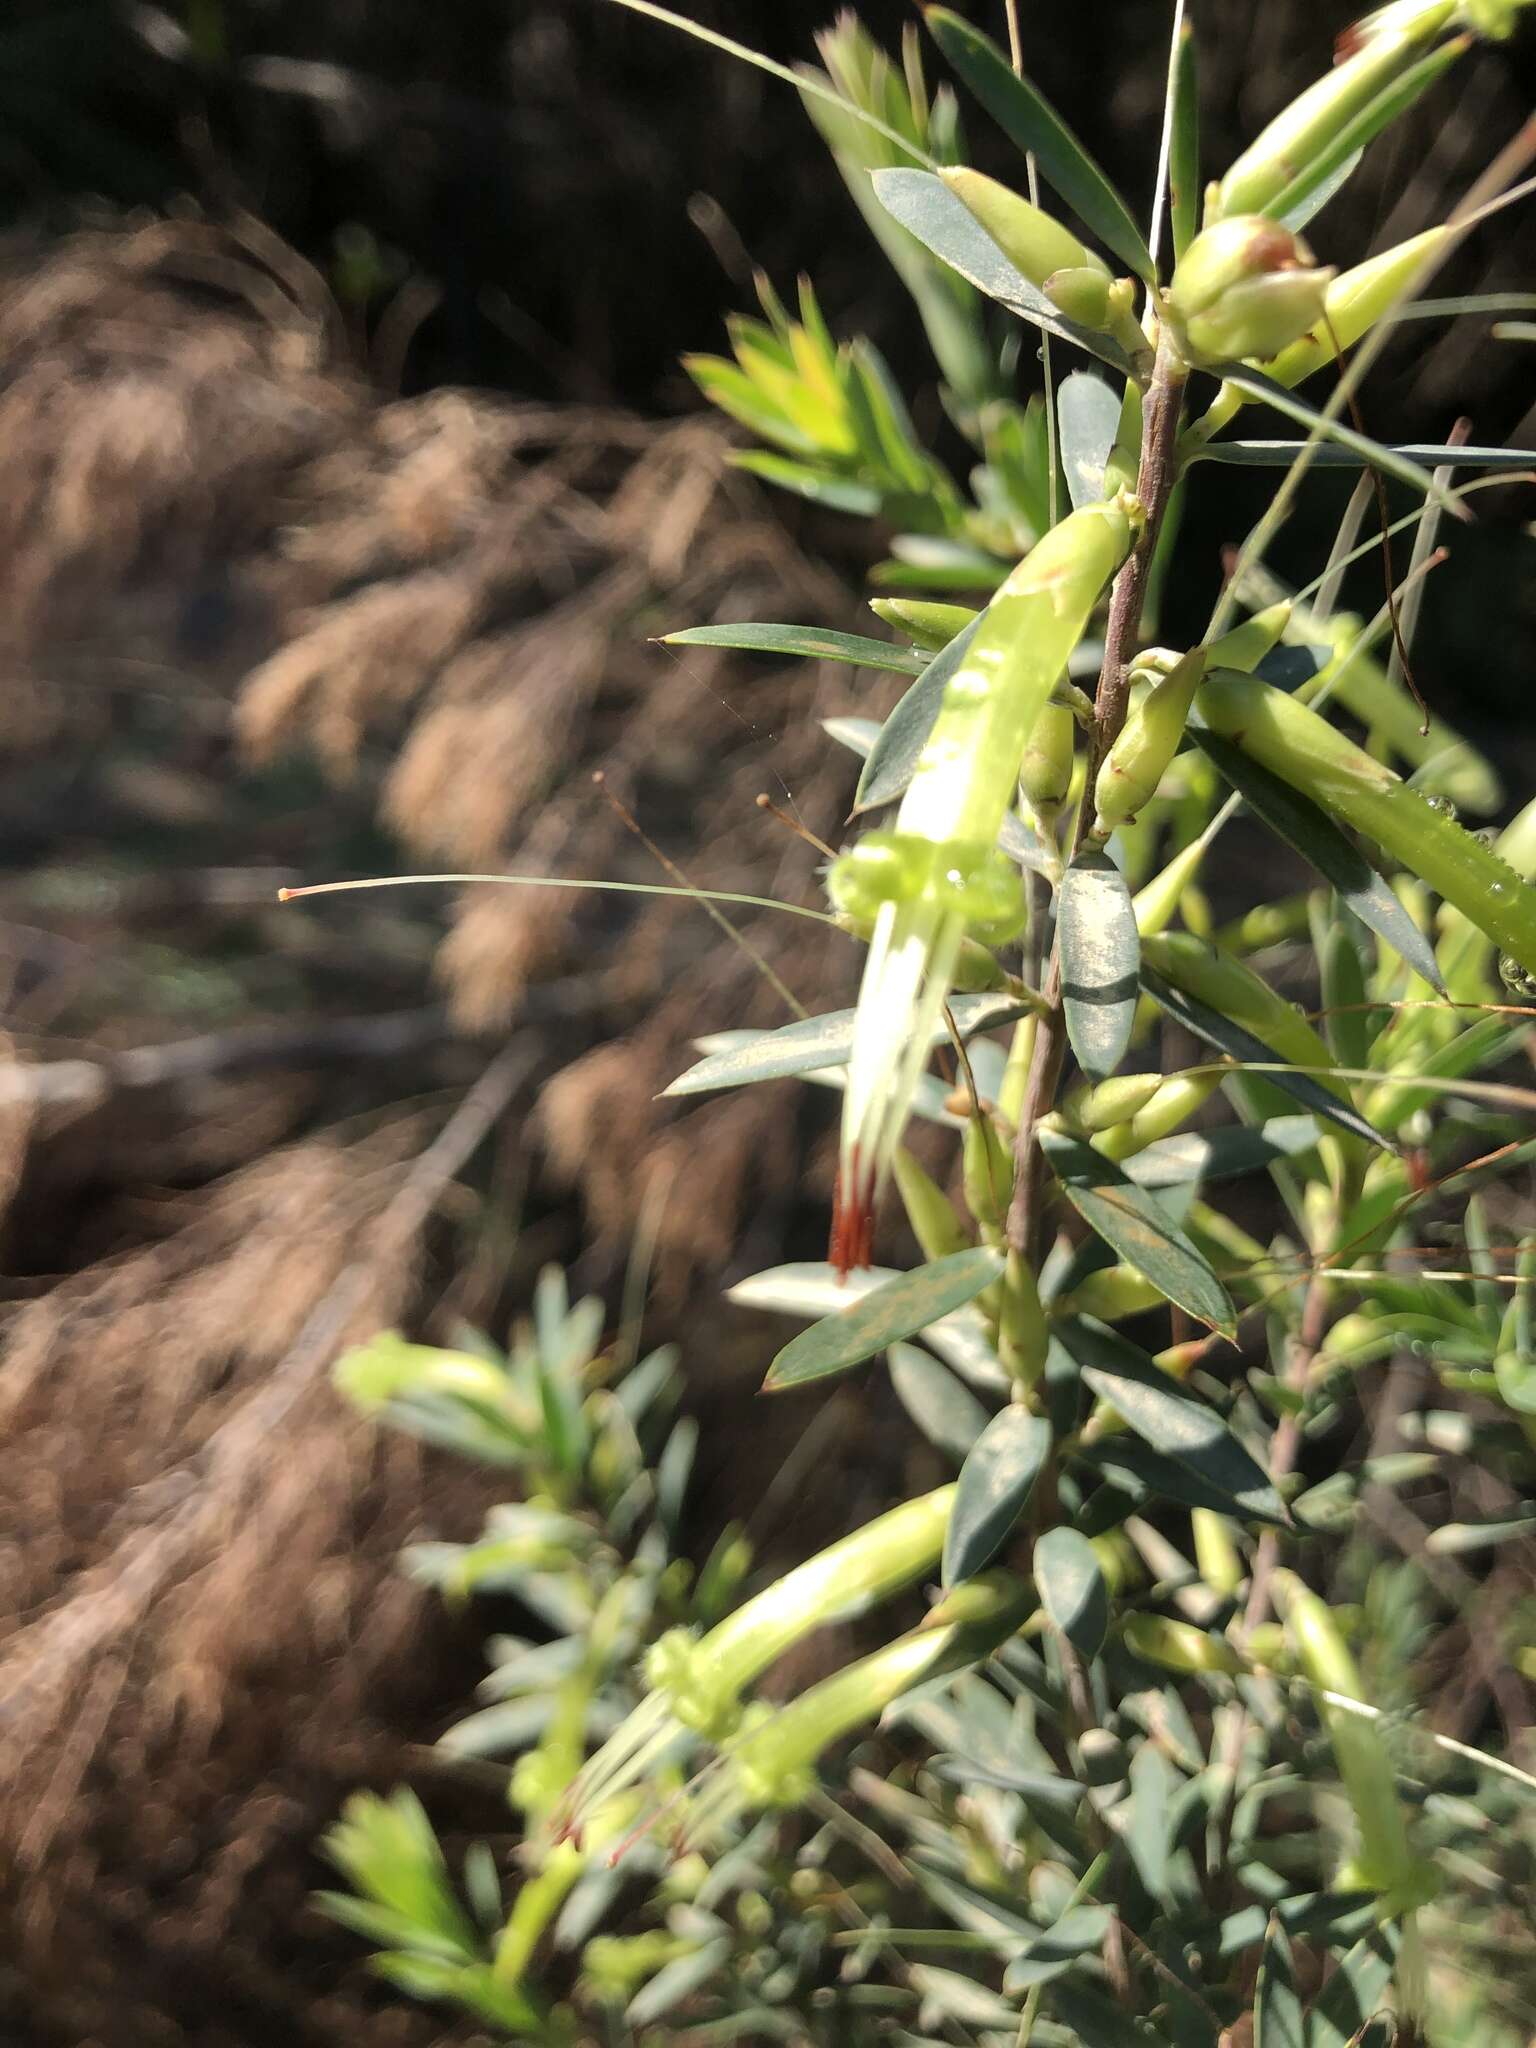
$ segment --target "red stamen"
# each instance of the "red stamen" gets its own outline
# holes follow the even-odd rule
[[[835,1189],[828,1259],[842,1282],[853,1271],[871,1265],[874,1222],[875,1174],[872,1166],[867,1171],[862,1167],[858,1147],[853,1147],[846,1172],[840,1166]]]

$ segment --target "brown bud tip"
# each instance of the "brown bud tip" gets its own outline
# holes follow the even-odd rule
[[[772,808],[772,800],[767,793],[763,792],[758,794],[754,800],[757,808],[761,810],[767,810]]]

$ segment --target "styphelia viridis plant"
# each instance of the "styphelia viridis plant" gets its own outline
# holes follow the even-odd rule
[[[1501,1744],[1499,1717],[1535,1656],[1521,1603],[1454,1559],[1525,1556],[1536,1484],[1536,1274],[1530,1090],[1516,1068],[1536,990],[1536,803],[1499,832],[1500,767],[1416,702],[1409,641],[1437,547],[1484,484],[1533,467],[1522,448],[1377,440],[1371,359],[1463,237],[1522,191],[1536,136],[1521,130],[1451,214],[1381,252],[1349,248],[1326,208],[1375,140],[1461,76],[1477,43],[1513,33],[1531,0],[1395,0],[1342,38],[1333,65],[1202,188],[1194,24],[1175,6],[1157,200],[1147,229],[982,21],[929,6],[926,29],[961,89],[930,88],[914,28],[894,62],[849,15],[819,39],[825,69],[792,76],[923,323],[943,389],[949,456],[928,448],[877,352],[838,337],[809,284],[731,326],[732,357],[690,357],[697,384],[754,442],[734,458],[767,482],[881,524],[874,612],[894,638],[721,621],[668,636],[903,672],[910,686],[885,720],[831,720],[828,733],[864,756],[848,839],[825,873],[830,913],[866,951],[854,1008],[713,1042],[671,1095],[812,1075],[844,1090],[829,1256],[741,1280],[731,1300],[808,1323],[774,1358],[766,1386],[788,1391],[886,1356],[894,1392],[941,1463],[916,1493],[724,1615],[685,1611],[637,1657],[639,1698],[617,1722],[578,1728],[567,1696],[517,1786],[544,1892],[523,1889],[479,2013],[512,2011],[560,1886],[573,1927],[595,1926],[611,1864],[670,1854],[700,1890],[651,1898],[659,1922],[612,1941],[572,1996],[615,2042],[668,2023],[862,2048],[898,2037],[1077,2047],[1384,2044],[1389,2006],[1408,2040],[1525,2048],[1536,1963],[1511,1935],[1490,1974],[1467,1930],[1536,1883],[1535,1779]],[[1276,487],[1194,645],[1161,645],[1182,612],[1181,487],[1215,490],[1222,463],[1269,469]],[[1423,1615],[1478,1642],[1474,1743],[1428,1731],[1416,1647]],[[1264,557],[1322,467],[1354,468],[1360,488],[1308,586],[1289,590]],[[1222,835],[1239,809],[1282,846],[1283,868],[1237,871]],[[891,1184],[922,1258],[906,1271],[873,1265]],[[1013,179],[972,164],[961,109],[1018,148]],[[856,1613],[861,1640],[794,1677],[828,1622]],[[1401,1360],[1417,1375],[1412,1401],[1380,1407],[1371,1374]],[[754,1890],[726,1927],[717,1875],[751,1865]],[[432,1384],[483,1401],[484,1372],[449,1358]]]

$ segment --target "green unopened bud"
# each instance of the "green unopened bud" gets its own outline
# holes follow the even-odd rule
[[[1185,354],[1194,362],[1273,357],[1320,320],[1331,271],[1314,266],[1307,244],[1282,225],[1255,213],[1222,220],[1195,237],[1176,269],[1166,297],[1167,310]]]
[[[904,632],[918,645],[936,651],[943,648],[978,615],[971,607],[946,603],[897,599],[873,599],[869,607],[885,622]]]
[[[1457,0],[1403,0],[1377,12],[1353,31],[1353,46],[1336,66],[1283,110],[1239,157],[1220,182],[1215,209],[1218,218],[1262,212],[1288,185],[1333,143],[1338,134],[1454,20]]]
[[[993,847],[933,841],[897,830],[870,832],[832,865],[827,878],[828,893],[836,911],[859,923],[874,918],[886,902],[912,903],[922,899],[942,911],[956,913],[976,936],[990,944],[1003,944],[1022,929],[1027,917],[1027,897],[1019,871]]]
[[[1036,1385],[1043,1371],[1050,1340],[1048,1320],[1042,1305],[1034,1272],[1017,1252],[1010,1252],[1005,1267],[999,1323],[999,1354],[1011,1378],[1024,1387]]]
[[[1257,668],[1258,664],[1282,639],[1293,612],[1293,605],[1288,599],[1267,606],[1205,647],[1208,668],[1224,667],[1248,673]]]
[[[1177,1075],[1164,1081],[1153,1098],[1126,1121],[1118,1124],[1095,1139],[1095,1148],[1113,1161],[1123,1161],[1173,1133],[1196,1114],[1220,1084],[1221,1076],[1216,1073]]]
[[[1197,1567],[1204,1583],[1224,1599],[1231,1599],[1243,1583],[1246,1573],[1233,1538],[1231,1525],[1225,1518],[1209,1509],[1196,1508],[1190,1513]]]
[[[1327,1070],[1333,1063],[1327,1046],[1302,1015],[1248,965],[1212,942],[1186,933],[1143,934],[1142,963],[1176,987],[1256,1037],[1290,1064]],[[1344,1085],[1325,1073],[1318,1075],[1321,1084],[1344,1096]]]
[[[1142,1659],[1176,1672],[1237,1674],[1245,1669],[1245,1661],[1226,1639],[1210,1634],[1192,1624],[1160,1616],[1133,1613],[1124,1623],[1123,1634],[1126,1645]]]
[[[1393,308],[1421,266],[1445,241],[1453,230],[1441,224],[1338,275],[1327,284],[1323,304],[1324,319],[1262,366],[1265,373],[1289,389],[1321,368],[1336,361],[1339,351],[1351,347]],[[1223,659],[1219,665],[1243,666]]]
[[[1065,317],[1084,327],[1101,330],[1109,323],[1111,280],[1101,269],[1075,267],[1056,270],[1042,284],[1043,293]]]
[[[1041,289],[1054,273],[1071,270],[1098,274],[1108,281],[1108,268],[1059,222],[1003,184],[969,167],[942,167],[938,175],[1014,265],[1036,287]]]
[[[906,1148],[898,1148],[893,1161],[893,1173],[908,1221],[926,1260],[933,1261],[969,1247],[972,1241],[949,1199]]]
[[[1024,752],[1020,773],[1020,787],[1026,799],[1036,809],[1052,809],[1064,800],[1070,787],[1074,760],[1075,720],[1070,709],[1052,702],[1046,705],[1036,720]]]
[[[1090,1317],[1111,1324],[1154,1311],[1166,1299],[1155,1284],[1129,1265],[1118,1263],[1091,1273],[1065,1297],[1058,1298],[1053,1305],[1059,1314]]]
[[[1100,768],[1095,789],[1097,816],[1094,832],[1104,837],[1117,825],[1135,816],[1155,793],[1183,738],[1189,711],[1205,667],[1205,652],[1197,648],[1183,658],[1171,673],[1155,682],[1140,705],[1131,713]]]
[[[1066,1117],[1075,1128],[1090,1135],[1127,1121],[1152,1100],[1163,1086],[1163,1077],[1158,1074],[1131,1074],[1115,1076],[1077,1093],[1065,1105]]]

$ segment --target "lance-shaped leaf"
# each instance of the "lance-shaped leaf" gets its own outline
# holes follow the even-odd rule
[[[1052,1435],[1048,1421],[1012,1404],[994,1417],[968,1452],[958,1480],[945,1543],[942,1574],[945,1587],[953,1586],[985,1569],[1002,1548],[1026,1506],[1051,1447]]]
[[[1236,1336],[1236,1318],[1230,1298],[1208,1262],[1155,1196],[1131,1181],[1123,1169],[1083,1142],[1060,1132],[1042,1129],[1039,1141],[1068,1199],[1092,1228],[1129,1264],[1151,1281],[1165,1298],[1225,1335]]]
[[[1238,1177],[1267,1167],[1279,1161],[1296,1158],[1315,1147],[1319,1134],[1315,1119],[1307,1114],[1274,1117],[1257,1126],[1233,1126],[1204,1131],[1181,1132],[1153,1143],[1123,1163],[1126,1175],[1142,1187],[1153,1188],[1195,1185]]]
[[[754,1035],[751,1041],[713,1052],[672,1081],[663,1092],[666,1097],[684,1096],[848,1065],[851,1050],[855,1011],[846,1008]],[[1030,1007],[1007,994],[954,995],[947,1005],[962,1038],[1019,1019]],[[946,1022],[932,1032],[933,1045],[949,1042],[950,1033]]]
[[[1133,903],[1126,880],[1106,854],[1087,849],[1073,858],[1062,879],[1057,906],[1057,932],[1066,1027],[1073,1051],[1087,1075],[1099,1080],[1116,1071],[1129,1046],[1137,1001],[1140,945]]]
[[[960,1468],[987,1425],[987,1411],[949,1369],[926,1351],[900,1341],[889,1346],[888,1363],[892,1384],[910,1419],[931,1444]]]
[[[1304,2010],[1293,1967],[1289,1941],[1278,1918],[1270,1920],[1263,1949],[1255,1995],[1253,2048],[1307,2048]]]
[[[1468,516],[1461,502],[1438,484],[1430,471],[1393,448],[1376,441],[1324,413],[1250,365],[1231,360],[1211,366],[1211,374],[1232,385],[1249,398],[1267,404],[1355,456],[1358,461],[1402,482],[1462,520]]]
[[[966,20],[944,7],[926,8],[926,23],[945,56],[978,99],[1021,150],[1035,155],[1041,174],[1089,230],[1145,283],[1155,283],[1155,264],[1129,210],[1100,167],[1029,80],[1016,72],[998,46]]]
[[[897,1341],[914,1336],[967,1303],[1000,1277],[1003,1267],[1002,1254],[987,1246],[953,1254],[883,1283],[839,1313],[827,1317],[799,1335],[777,1353],[764,1382],[764,1391],[778,1391],[824,1378],[867,1360]]]
[[[1004,254],[956,194],[934,173],[895,167],[874,173],[872,183],[885,209],[923,245],[1009,311],[1055,337],[1096,356],[1125,375],[1133,368],[1124,350],[1108,334],[1086,328],[1065,318]]]
[[[1259,1465],[1217,1414],[1185,1386],[1160,1369],[1148,1355],[1107,1326],[1086,1318],[1067,1318],[1059,1327],[1062,1343],[1078,1365],[1083,1381],[1114,1408],[1130,1429],[1155,1451],[1187,1468],[1230,1503],[1230,1510],[1248,1519],[1284,1523],[1288,1520],[1283,1500]]]
[[[1198,47],[1191,22],[1182,21],[1171,55],[1168,83],[1169,108],[1168,203],[1175,263],[1180,259],[1199,229],[1201,197],[1200,171]]]
[[[1411,969],[1443,995],[1446,991],[1432,947],[1388,884],[1320,807],[1229,741],[1192,721],[1195,739],[1220,772],[1256,814],[1330,882],[1357,917],[1399,953]]]
[[[1102,1646],[1108,1623],[1108,1595],[1098,1558],[1089,1540],[1070,1526],[1056,1526],[1042,1533],[1034,1547],[1033,1575],[1046,1616],[1084,1658],[1092,1659]]]
[[[1111,1517],[1107,1500],[1100,1509],[1110,1519],[1100,1522],[1091,1508],[1085,1508],[1083,1520],[1084,1533],[1092,1534],[1150,1500],[1172,1502],[1187,1508],[1199,1508],[1227,1516],[1233,1512],[1235,1502],[1231,1493],[1201,1477],[1194,1469],[1158,1451],[1131,1433],[1121,1431],[1082,1448],[1077,1455],[1079,1462],[1108,1482],[1107,1490],[1119,1495],[1124,1505],[1116,1505]]]
[[[1306,2048],[1349,2048],[1364,2025],[1379,2009],[1393,1972],[1400,1937],[1396,1928],[1390,1924],[1376,1929],[1350,1949],[1307,2017]]]
[[[1450,465],[1488,471],[1529,470],[1536,465],[1536,450],[1511,446],[1404,443],[1389,445],[1388,453],[1426,469]],[[1233,438],[1192,445],[1186,450],[1185,462],[1210,461],[1240,466],[1291,468],[1306,444],[1299,440],[1259,438]],[[1370,466],[1370,460],[1360,448],[1326,443],[1315,448],[1310,459],[1315,467],[1358,470]]]
[[[1008,1967],[1004,1982],[1011,1996],[1048,1982],[1070,1970],[1081,1956],[1100,1948],[1113,1918],[1109,1908],[1098,1905],[1084,1905],[1071,1908],[1048,1929],[1041,1933]]]
[[[686,628],[659,637],[665,646],[711,646],[832,661],[914,675],[919,674],[927,664],[927,657],[873,637],[797,625],[747,622]]]
[[[1396,1147],[1349,1104],[1327,1088],[1317,1076],[1295,1067],[1257,1037],[1174,986],[1149,967],[1142,966],[1141,985],[1166,1013],[1185,1026],[1196,1036],[1237,1061],[1262,1067],[1265,1078],[1315,1112],[1327,1117],[1346,1130],[1389,1152]]]
[[[726,1299],[737,1306],[802,1317],[819,1317],[838,1312],[900,1276],[893,1269],[873,1267],[842,1277],[826,1262],[797,1262],[765,1270],[737,1283],[726,1292]],[[923,1330],[923,1341],[972,1385],[995,1395],[1008,1391],[1011,1381],[988,1341],[985,1322],[977,1310],[966,1305]]]
[[[1073,371],[1062,380],[1057,401],[1061,463],[1074,507],[1096,503],[1106,497],[1105,470],[1119,431],[1122,401],[1119,394],[1092,372]]]

